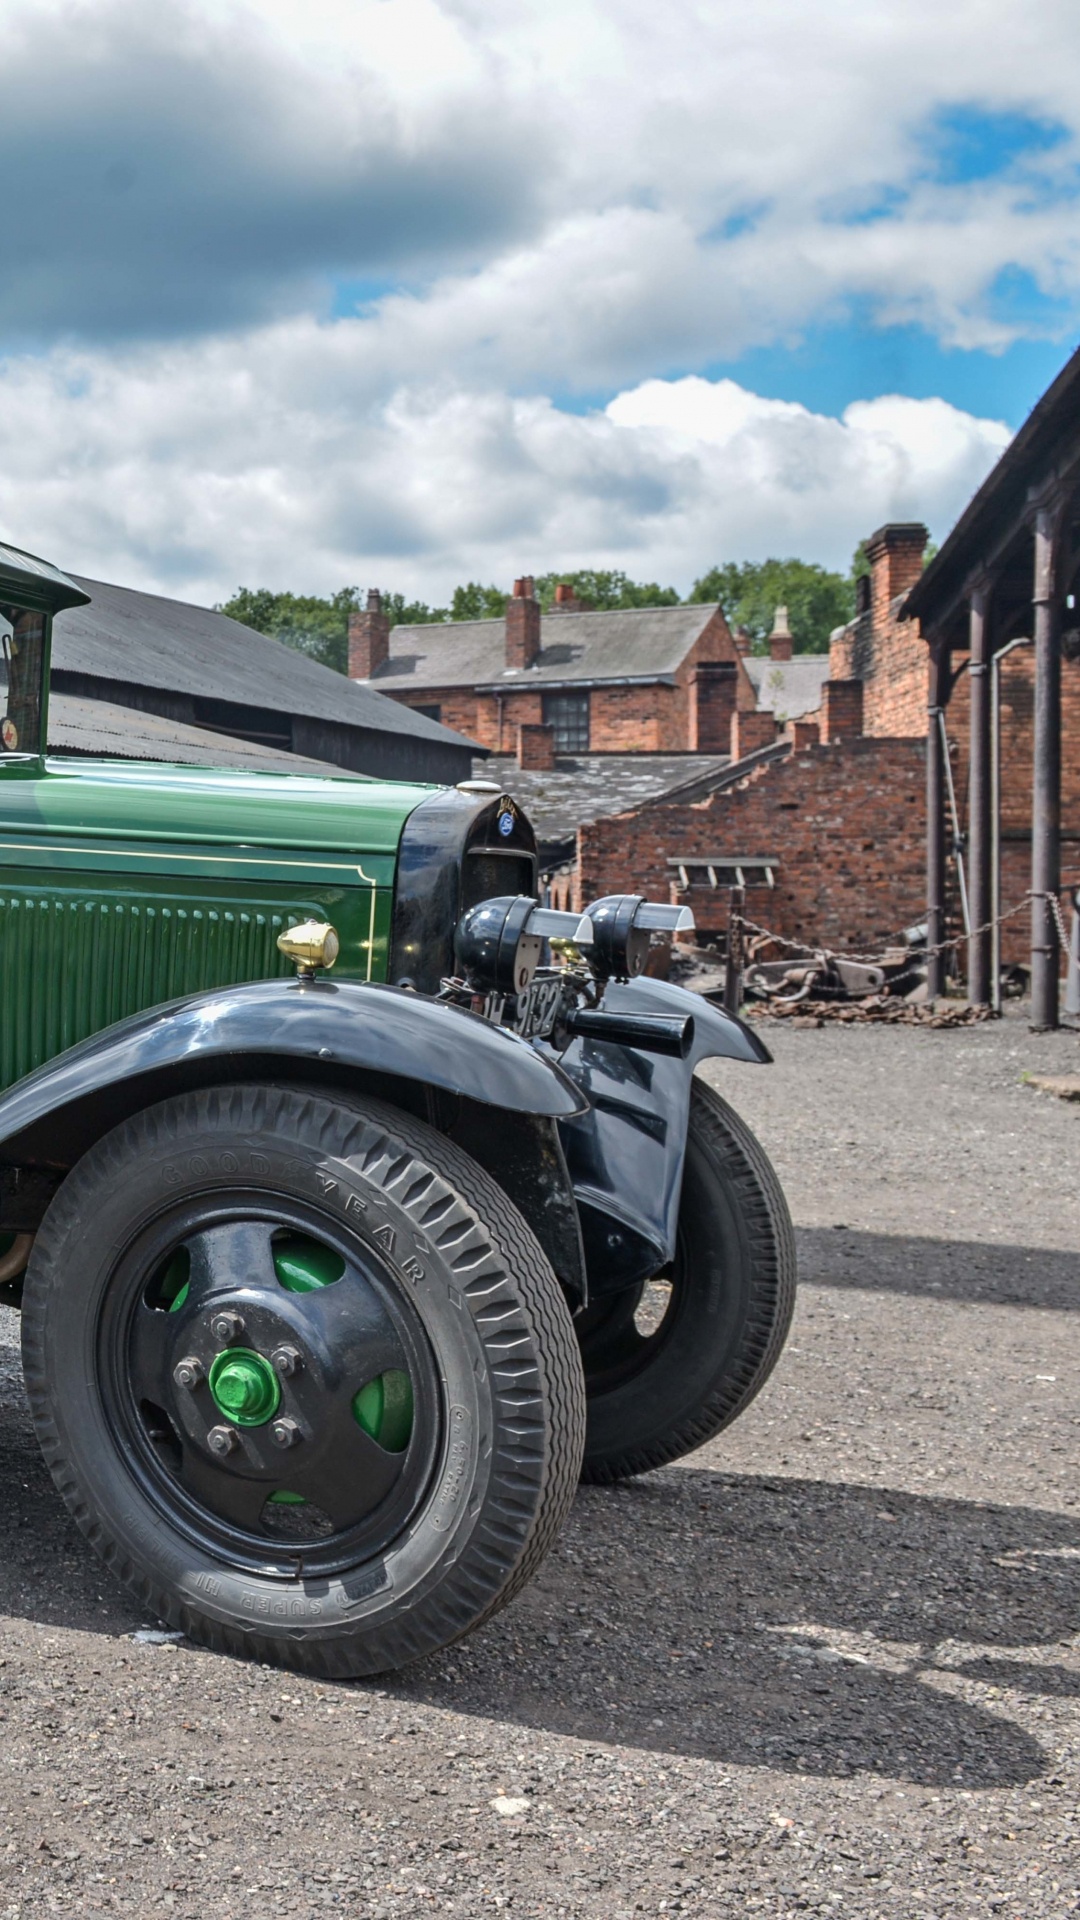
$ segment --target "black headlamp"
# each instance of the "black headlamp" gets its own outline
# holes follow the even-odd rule
[[[593,930],[588,916],[542,908],[529,896],[494,896],[470,908],[459,922],[455,937],[455,954],[461,975],[470,987],[481,993],[519,994],[527,988],[540,962],[544,940],[563,939],[591,949]]]
[[[623,894],[603,897],[585,909],[593,927],[593,943],[589,957],[592,970],[599,979],[626,979],[636,977],[644,970],[652,932],[682,933],[695,930],[694,916],[689,908],[646,901],[643,896]]]

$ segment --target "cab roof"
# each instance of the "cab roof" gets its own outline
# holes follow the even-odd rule
[[[0,543],[0,598],[9,599],[20,605],[55,612],[65,608],[86,604],[90,597],[88,593],[47,561],[4,543]]]

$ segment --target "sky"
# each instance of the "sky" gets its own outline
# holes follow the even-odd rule
[[[375,584],[443,604],[456,583],[597,565],[686,589],[714,563],[790,554],[845,569],[857,541],[888,519],[924,519],[939,541],[1080,338],[1080,17],[1074,0],[874,0],[460,0],[0,0],[2,247],[0,274],[0,536],[80,573],[213,603],[242,585],[318,593]]]

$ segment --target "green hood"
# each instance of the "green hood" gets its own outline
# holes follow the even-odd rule
[[[110,760],[48,758],[43,769],[18,779],[11,768],[0,787],[0,834],[62,833],[104,841],[146,841],[395,856],[406,817],[434,790],[431,786],[393,783],[349,775],[326,778]]]

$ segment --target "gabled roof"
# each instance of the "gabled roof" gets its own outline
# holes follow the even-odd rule
[[[766,656],[752,655],[744,656],[743,663],[754,686],[758,707],[774,711],[780,719],[787,721],[816,710],[821,704],[823,682],[829,678],[829,657],[827,653],[795,655],[789,660],[774,660]]]
[[[470,745],[461,735],[324,666],[274,638],[260,634],[221,613],[162,596],[79,577],[76,584],[90,595],[90,604],[59,613],[54,620],[53,664],[56,668],[104,680],[180,692],[197,697],[329,721],[367,731],[406,735],[445,746]]]
[[[505,622],[500,619],[395,627],[390,634],[391,657],[364,686],[396,693],[455,686],[505,688],[518,684],[551,686],[634,680],[648,682],[671,677],[717,610],[715,603],[590,612],[545,613],[541,620],[541,650],[536,662],[525,671],[505,667]]]
[[[1053,477],[1060,468],[1075,465],[1080,439],[1080,348],[1040,398],[909,593],[904,604],[904,617],[921,619],[924,630],[947,618],[964,592],[966,580],[975,567],[990,561],[1030,516],[1031,491]]]

